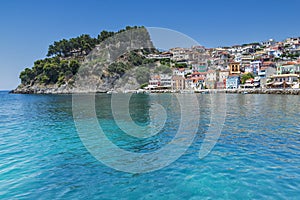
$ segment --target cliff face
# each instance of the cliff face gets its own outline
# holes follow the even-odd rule
[[[121,91],[137,89],[143,84],[148,82],[150,75],[159,64],[153,60],[146,59],[145,55],[156,51],[145,28],[135,28],[119,32],[101,42],[87,55],[83,57],[77,66],[71,64],[68,58],[59,58],[59,60],[54,62],[51,60],[50,65],[44,65],[39,68],[38,62],[34,69],[35,75],[28,68],[28,72],[20,75],[22,82],[16,89],[11,92],[16,93],[43,93],[47,94],[51,93],[60,94],[67,93],[90,92],[106,92],[112,90]],[[65,64],[69,70],[65,70],[62,72],[61,68],[55,68],[57,62],[61,65]],[[49,76],[39,74],[45,73],[45,69]],[[63,78],[58,77],[62,74],[64,74]],[[51,78],[57,81],[51,82]],[[58,78],[54,77],[56,74]]]

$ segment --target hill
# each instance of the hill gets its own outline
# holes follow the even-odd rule
[[[11,92],[16,93],[60,93],[83,92],[105,92],[113,89],[115,90],[136,89],[148,82],[150,73],[155,70],[157,66],[160,66],[160,62],[154,59],[147,59],[146,55],[157,52],[152,43],[149,34],[145,28],[136,26],[132,27],[127,26],[126,28],[116,32],[102,31],[95,39],[86,34],[74,38],[57,41],[50,45],[48,49],[47,58],[35,61],[33,68],[25,68],[20,74],[21,83],[16,89]]]

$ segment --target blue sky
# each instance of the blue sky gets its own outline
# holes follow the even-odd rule
[[[210,47],[224,46],[264,40],[271,38],[278,40],[291,36],[300,36],[300,14],[299,9],[300,1],[294,0],[279,1],[275,0],[256,0],[248,1],[234,0],[224,1],[220,0],[170,1],[166,0],[162,1],[153,0],[149,1],[106,1],[88,0],[84,1],[68,0],[37,0],[17,1],[1,1],[0,6],[0,90],[15,88],[19,83],[18,74],[26,67],[32,67],[34,61],[45,57],[48,45],[59,39],[74,37],[84,33],[95,36],[103,29],[115,31],[130,25],[142,25],[152,27],[162,27],[172,29],[184,33],[203,45]]]

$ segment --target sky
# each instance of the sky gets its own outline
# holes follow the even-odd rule
[[[157,0],[146,1],[138,0],[125,1],[75,0],[11,0],[0,2],[0,90],[12,90],[20,83],[19,74],[25,67],[32,67],[35,60],[44,58],[47,53],[48,46],[57,40],[74,37],[84,34],[89,34],[95,38],[103,30],[116,31],[127,26],[132,26],[161,27],[177,31],[185,34],[206,47],[226,46],[251,42],[258,42],[272,38],[279,41],[289,37],[300,36],[300,14],[299,9],[300,1],[296,0],[248,0],[244,1],[238,0],[188,0],[184,1],[168,0],[161,1]]]

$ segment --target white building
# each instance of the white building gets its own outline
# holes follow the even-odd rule
[[[272,46],[276,44],[276,41],[273,39],[269,39],[269,40],[261,42],[261,46],[262,45],[267,47]]]

